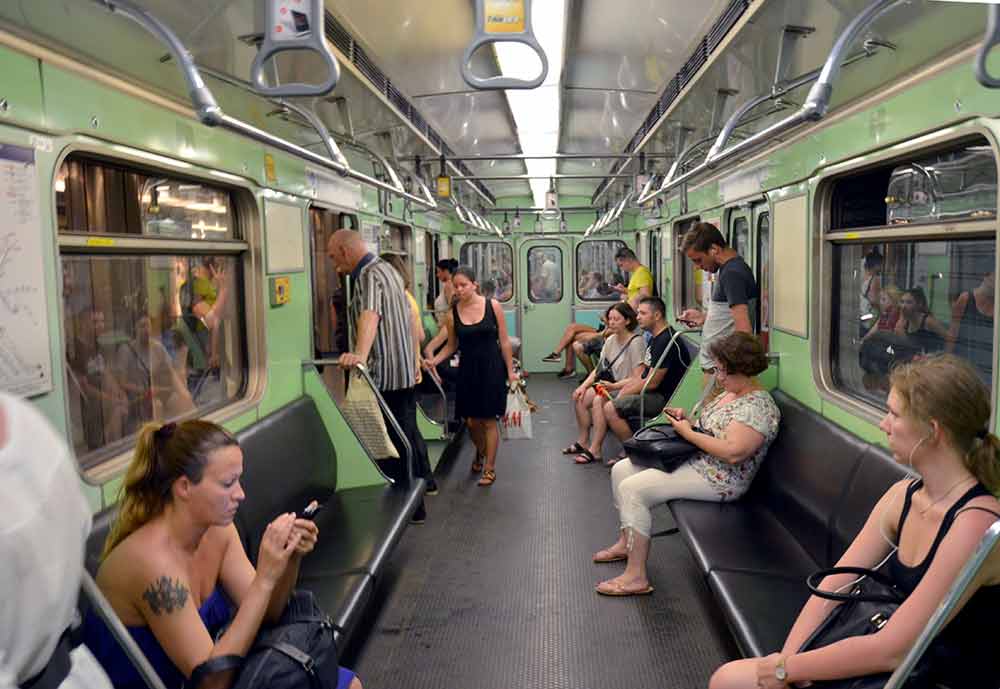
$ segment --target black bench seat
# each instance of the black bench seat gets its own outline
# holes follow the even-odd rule
[[[906,474],[884,449],[866,443],[779,391],[772,393],[782,413],[781,428],[747,494],[739,501],[724,504],[683,500],[672,501],[669,506],[678,528],[720,607],[741,652],[746,656],[764,655],[779,650],[808,595],[804,579],[815,570],[834,565],[858,533],[879,497],[895,482]]]
[[[282,512],[301,512],[313,498],[325,505],[315,520],[320,532],[317,548],[301,562],[298,586],[311,590],[337,627],[336,636],[341,646],[347,641],[371,599],[377,581],[424,494],[425,484],[421,478],[406,486],[382,484],[337,490],[337,458],[335,449],[313,399],[303,396],[236,434],[244,456],[244,472],[241,480],[246,496],[234,521],[250,561],[255,564],[266,525]],[[96,575],[100,552],[116,513],[114,506],[95,516],[87,547],[87,568]]]

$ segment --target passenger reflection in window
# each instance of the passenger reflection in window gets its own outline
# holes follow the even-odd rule
[[[950,324],[948,350],[966,359],[973,365],[982,381],[989,385],[992,379],[993,355],[992,347],[994,327],[995,289],[995,273],[992,267],[993,256],[989,256],[990,267],[978,285],[972,289],[961,293],[952,305],[952,320]]]
[[[127,430],[134,433],[147,421],[174,418],[193,410],[194,404],[188,391],[174,367],[170,356],[158,337],[153,335],[151,318],[143,313],[136,321],[134,337],[118,347],[115,370],[120,385],[127,395],[128,405]]]
[[[72,335],[67,338],[67,349],[68,375],[71,393],[78,402],[80,428],[85,450],[93,450],[122,437],[124,421],[128,411],[126,396],[112,375],[103,348],[103,338],[105,331],[105,313],[101,310],[92,306],[71,319]]]
[[[226,271],[220,259],[208,255],[189,271],[193,277],[179,286],[179,300],[181,315],[176,324],[181,341],[178,347],[178,361],[182,367],[190,393],[198,403],[223,399],[224,393],[219,387],[221,383],[220,372],[223,363],[222,332],[229,292],[229,282]]]
[[[895,331],[897,335],[905,336],[921,353],[925,354],[943,350],[948,336],[948,331],[930,312],[926,296],[923,289],[919,287],[914,287],[904,291],[900,300],[900,317],[897,322]]]

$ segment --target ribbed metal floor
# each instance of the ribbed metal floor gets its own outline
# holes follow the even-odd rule
[[[593,565],[590,554],[612,542],[617,524],[610,500],[609,469],[596,465],[578,466],[558,451],[574,439],[575,424],[568,398],[573,385],[550,376],[533,375],[528,392],[542,408],[534,417],[534,439],[502,443],[498,460],[498,482],[490,488],[478,488],[468,469],[474,452],[468,440],[454,458],[437,467],[441,494],[427,498],[428,522],[408,529],[376,594],[377,602],[342,661],[357,670],[367,689],[467,688],[472,689],[597,689],[602,687],[667,688],[705,687],[712,670],[737,653],[714,611],[707,590],[679,535],[655,538],[650,561],[650,578],[657,592],[647,597],[611,599],[596,595],[593,584],[621,572],[621,564]],[[658,510],[654,531],[671,526],[667,511]]]

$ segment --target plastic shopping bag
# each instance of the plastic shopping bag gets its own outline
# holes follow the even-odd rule
[[[506,411],[501,420],[503,435],[505,439],[532,439],[531,413],[530,408],[523,390],[518,387],[507,394]]]
[[[365,379],[358,374],[353,374],[350,379],[346,396],[341,408],[342,415],[370,456],[376,459],[397,459],[399,455],[388,434],[374,391]]]

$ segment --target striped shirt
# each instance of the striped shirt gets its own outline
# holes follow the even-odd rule
[[[358,321],[363,311],[374,311],[379,317],[377,331],[366,365],[377,388],[382,391],[400,390],[414,387],[416,383],[416,356],[414,349],[411,325],[411,313],[401,277],[392,266],[377,257],[363,265],[353,282],[349,313],[353,325],[351,347],[355,351]]]

